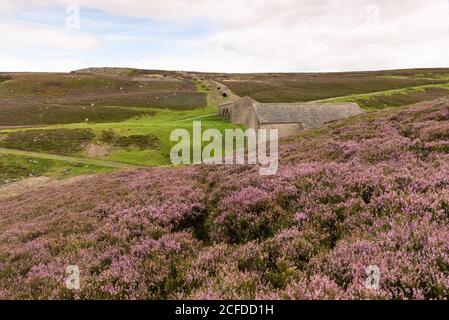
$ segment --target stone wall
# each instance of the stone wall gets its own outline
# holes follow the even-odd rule
[[[258,103],[256,101],[249,97],[245,97],[238,100],[234,103],[232,105],[231,119],[230,119],[232,123],[237,124],[247,124],[247,119],[252,107],[255,103]]]
[[[229,121],[231,120],[232,106],[232,104],[227,104],[219,106],[219,115],[220,117]]]
[[[303,130],[303,127],[301,123],[275,123],[271,124],[260,124],[260,129],[268,129],[266,130],[273,129],[278,129],[278,132],[279,138],[286,137],[296,134]]]
[[[252,129],[257,130],[260,128],[259,120],[254,108],[252,107],[250,107],[246,118],[246,122],[244,123],[247,127]]]
[[[219,109],[219,116],[235,124],[240,124],[252,129],[256,130],[260,128],[271,129],[279,129],[279,137],[286,137],[297,133],[305,129],[319,128],[328,122],[361,114],[364,112],[356,103],[298,103],[294,104],[282,103],[272,103],[262,104],[249,97],[245,97],[228,104],[221,105]]]

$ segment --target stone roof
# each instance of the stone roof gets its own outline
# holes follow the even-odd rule
[[[300,104],[278,103],[264,103],[262,104],[255,104],[254,107],[255,112],[261,124],[288,123],[301,123],[304,128],[316,128],[321,126],[326,122],[358,115],[363,113],[363,110],[359,107],[357,103],[304,103]]]

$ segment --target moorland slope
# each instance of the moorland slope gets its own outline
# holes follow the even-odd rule
[[[249,95],[263,102],[321,101],[356,102],[367,111],[403,106],[449,96],[449,69],[423,69],[368,72],[324,73],[232,74],[222,74],[130,69],[126,68],[89,68],[68,73],[0,73],[0,174],[0,186],[30,177],[43,176],[55,178],[65,178],[77,175],[111,171],[121,167],[170,165],[169,153],[174,142],[168,141],[172,130],[180,128],[191,130],[193,120],[201,120],[203,129],[214,128],[222,130],[235,127],[217,116],[217,104],[235,98],[235,93],[241,96]]]
[[[66,185],[62,189],[55,186],[0,200],[0,299],[39,298],[173,299],[186,298],[247,299],[259,298],[314,299],[320,298],[439,299],[449,298],[449,174],[449,101],[445,99],[409,107],[372,112],[358,118],[337,122],[319,130],[305,132],[281,143],[279,173],[272,177],[260,177],[257,168],[248,166],[196,166],[181,168],[155,168],[103,174]],[[72,263],[81,269],[81,290],[71,292],[64,287],[64,269]],[[376,264],[381,270],[380,290],[373,291],[366,288],[366,267]]]

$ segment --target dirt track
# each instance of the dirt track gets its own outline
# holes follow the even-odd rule
[[[30,191],[36,190],[42,187],[55,186],[62,186],[76,181],[80,181],[88,178],[92,176],[87,175],[82,176],[78,176],[63,180],[57,180],[53,178],[45,177],[44,176],[31,178],[26,179],[0,187],[0,200],[20,195]]]
[[[8,154],[25,156],[41,158],[64,161],[79,163],[94,165],[103,166],[103,167],[122,168],[126,169],[129,168],[146,168],[143,166],[141,166],[110,161],[95,159],[90,159],[86,158],[65,156],[35,152],[26,151],[11,149],[0,148],[0,154]]]

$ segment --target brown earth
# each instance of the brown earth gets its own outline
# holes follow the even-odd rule
[[[95,144],[91,143],[86,146],[85,151],[86,155],[89,157],[106,157],[110,155],[112,151],[112,146],[104,144]]]
[[[42,176],[25,179],[17,182],[5,185],[0,187],[0,200],[21,195],[28,192],[35,191],[37,192],[40,188],[57,187],[61,187],[87,179],[93,177],[90,175],[84,175],[82,176],[78,176],[62,180],[58,180],[54,178]]]

